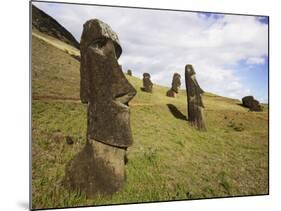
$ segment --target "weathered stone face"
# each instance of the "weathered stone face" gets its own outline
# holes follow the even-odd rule
[[[180,81],[181,77],[180,74],[176,73],[174,73],[172,82],[172,86],[171,89],[170,89],[166,92],[166,96],[171,97],[173,97],[174,98],[178,92],[178,89],[181,85],[181,79]]]
[[[202,130],[206,130],[203,109],[204,107],[202,99],[201,94],[205,93],[204,92],[200,87],[197,81],[195,76],[195,72],[192,66],[193,65],[186,65],[185,70],[186,89],[187,93],[188,111],[188,121],[190,121],[192,125],[194,125],[197,129]]]
[[[97,19],[93,19],[88,21],[83,25],[83,32],[81,37],[80,46],[81,63],[80,68],[80,96],[82,103],[88,103],[89,87],[89,68],[87,65],[87,59],[89,60],[88,56],[84,54],[86,54],[90,45],[93,46],[93,45],[98,49],[105,45],[108,39],[109,40],[113,43],[116,59],[118,59],[122,53],[122,49],[120,45],[118,37],[115,32],[114,33],[110,26],[103,22]]]
[[[148,73],[144,73],[143,76],[143,88],[142,90],[146,92],[150,92],[151,94],[152,90],[153,84],[150,79],[150,74]]]
[[[128,102],[135,96],[136,91],[126,78],[123,73],[117,59],[120,55],[121,47],[116,47],[118,43],[118,39],[116,35],[111,35],[114,33],[109,29],[99,29],[102,27],[110,27],[104,24],[100,24],[100,21],[93,20],[85,24],[81,42],[84,44],[82,50],[84,50],[82,57],[84,59],[83,68],[87,74],[88,78],[88,100],[89,104],[88,111],[88,138],[114,146],[123,147],[127,147],[131,145],[133,140],[130,126],[129,111]],[[107,33],[112,37],[108,37],[99,31],[111,32]],[[102,35],[99,36],[95,35],[95,30]],[[88,37],[92,36],[96,37],[96,41]]]
[[[262,108],[259,102],[260,101],[255,100],[253,96],[246,96],[242,98],[242,102],[243,106],[247,107],[252,111],[262,111]]]
[[[172,90],[177,93],[178,93],[178,89],[181,85],[181,78],[180,74],[176,73],[174,73],[173,77],[172,86]]]

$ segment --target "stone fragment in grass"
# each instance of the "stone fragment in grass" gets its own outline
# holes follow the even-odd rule
[[[73,137],[67,136],[66,137],[66,143],[70,145],[72,145],[74,142],[72,138]]]

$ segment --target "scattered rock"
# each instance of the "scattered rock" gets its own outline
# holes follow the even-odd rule
[[[243,106],[244,106],[250,109],[250,111],[262,111],[262,108],[259,102],[260,101],[255,100],[253,96],[246,96],[242,98],[242,102]]]
[[[244,130],[244,128],[240,126],[236,126],[232,128],[235,129],[233,130],[240,132]]]
[[[66,143],[70,145],[72,145],[74,142],[72,138],[73,137],[67,136],[66,137]]]

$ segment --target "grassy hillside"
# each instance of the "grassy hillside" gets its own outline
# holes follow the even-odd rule
[[[207,132],[200,132],[191,127],[184,118],[186,114],[186,96],[185,91],[181,91],[175,99],[164,96],[168,88],[155,85],[152,94],[141,92],[142,81],[138,78],[127,76],[128,79],[138,92],[135,98],[130,102],[131,112],[131,124],[134,140],[133,146],[128,149],[127,182],[123,189],[111,198],[98,197],[94,200],[86,199],[83,193],[70,193],[63,188],[60,183],[63,176],[66,163],[77,153],[81,150],[85,143],[86,125],[86,106],[81,104],[79,100],[79,62],[71,56],[67,48],[59,48],[49,40],[45,40],[37,36],[33,36],[32,49],[32,135],[33,139],[32,146],[32,186],[33,208],[41,208],[138,202],[205,198],[210,197],[236,196],[268,193],[268,112],[266,106],[264,112],[254,113],[239,105],[239,101],[207,93],[203,97],[205,105]],[[65,136],[71,136],[74,141],[73,145],[66,144]]]

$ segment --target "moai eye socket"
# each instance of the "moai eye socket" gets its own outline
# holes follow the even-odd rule
[[[105,38],[101,38],[96,40],[90,45],[97,48],[101,48],[106,45],[107,41],[107,39]]]

